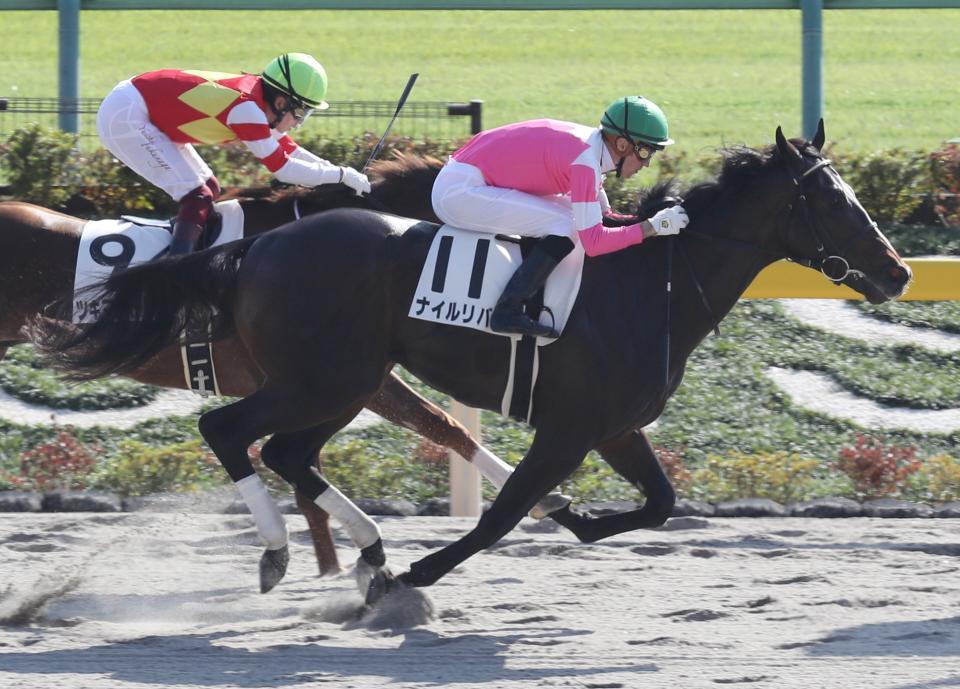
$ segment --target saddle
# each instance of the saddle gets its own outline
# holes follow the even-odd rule
[[[95,320],[100,309],[98,295],[87,288],[106,278],[115,270],[153,260],[167,250],[171,240],[172,221],[123,216],[119,219],[89,221],[84,225],[78,250],[74,281],[73,321],[79,323]],[[218,203],[198,244],[197,250],[243,238],[244,225],[243,210],[236,200]]]
[[[195,250],[207,249],[215,244],[223,228],[223,215],[214,207],[207,220],[196,245]],[[161,228],[172,234],[175,218],[165,219],[167,220],[146,218],[130,215],[121,215],[119,219],[143,227],[152,227]]]

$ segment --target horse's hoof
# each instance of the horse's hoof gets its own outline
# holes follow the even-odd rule
[[[374,575],[369,583],[365,598],[365,605],[369,607],[374,605],[378,602],[388,593],[399,585],[398,581],[389,569],[380,569]]]
[[[372,567],[378,568],[382,567],[386,563],[386,559],[383,547],[382,539],[378,538],[376,542],[360,550],[362,560]]]
[[[259,566],[260,578],[260,587],[261,593],[266,593],[273,589],[282,579],[286,572],[289,561],[289,550],[287,545],[274,550],[265,550],[260,560]]]
[[[549,516],[550,514],[567,506],[572,502],[572,498],[556,491],[547,495],[538,502],[529,512],[530,517],[537,520],[541,520]]]

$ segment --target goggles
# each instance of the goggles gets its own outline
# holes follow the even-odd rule
[[[295,105],[291,105],[288,109],[288,111],[293,116],[297,123],[297,126],[302,125],[305,120],[314,112],[314,109],[302,104]]]
[[[644,144],[635,143],[634,146],[634,154],[641,160],[649,160],[655,154],[657,149],[652,148]]]

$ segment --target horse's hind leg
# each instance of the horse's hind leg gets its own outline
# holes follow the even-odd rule
[[[338,574],[342,570],[333,540],[333,536],[328,513],[321,509],[313,502],[299,491],[294,491],[297,506],[307,522],[318,564],[320,576]],[[316,463],[318,470],[322,468],[321,462],[317,458]]]
[[[587,514],[575,511],[568,506],[551,514],[551,518],[572,531],[583,542],[592,542],[627,531],[660,526],[670,517],[675,503],[675,492],[657,459],[651,443],[642,430],[634,430],[601,445],[597,449],[605,461],[620,475],[643,492],[646,498],[644,505],[638,509],[595,518]]]
[[[295,487],[297,492],[333,516],[344,526],[354,543],[361,551],[361,558],[372,567],[381,567],[385,560],[379,528],[374,522],[322,476],[312,460],[328,440],[351,421],[363,407],[358,405],[339,418],[302,431],[291,433],[277,433],[264,445],[261,455],[265,465],[272,469]]]
[[[339,419],[345,415],[344,404],[329,399],[324,400],[313,387],[268,385],[253,394],[235,403],[207,412],[199,420],[199,430],[234,482],[253,515],[259,534],[267,549],[261,562],[261,570],[280,572],[278,576],[268,574],[266,578],[279,580],[286,568],[287,550],[287,533],[285,520],[254,470],[247,453],[249,446],[256,440],[272,433],[289,433],[312,428],[331,419]],[[326,490],[327,485],[318,474],[307,474],[298,478],[295,486],[312,499]]]

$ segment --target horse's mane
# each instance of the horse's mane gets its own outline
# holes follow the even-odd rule
[[[421,183],[428,191],[443,165],[443,161],[431,156],[424,156],[394,151],[392,160],[374,161],[367,170],[375,194],[378,189],[388,191],[393,183],[404,180],[404,188],[413,188],[414,184]],[[269,203],[291,202],[298,199],[303,202],[328,200],[340,195],[347,199],[353,195],[352,191],[340,185],[323,185],[312,188],[286,185],[235,188],[224,193],[219,200],[263,200]]]
[[[769,176],[772,170],[782,165],[782,157],[776,146],[772,145],[760,150],[741,145],[735,145],[721,149],[722,162],[720,172],[715,180],[698,184],[687,190],[684,205],[687,210],[693,214],[707,206],[711,206],[711,213],[716,217],[723,215],[730,205],[747,190],[756,189],[762,179]],[[821,158],[820,152],[809,143],[801,140],[791,141],[802,154]]]
[[[722,160],[719,175],[714,179],[687,188],[674,178],[663,180],[651,187],[640,191],[638,197],[638,215],[643,219],[666,205],[664,201],[669,197],[683,197],[683,205],[692,218],[709,207],[712,219],[724,217],[733,204],[746,191],[757,188],[761,180],[769,175],[770,171],[781,164],[782,158],[775,145],[760,150],[741,145],[736,145],[720,149]],[[806,141],[794,140],[794,144],[804,154],[820,157],[820,153]]]

